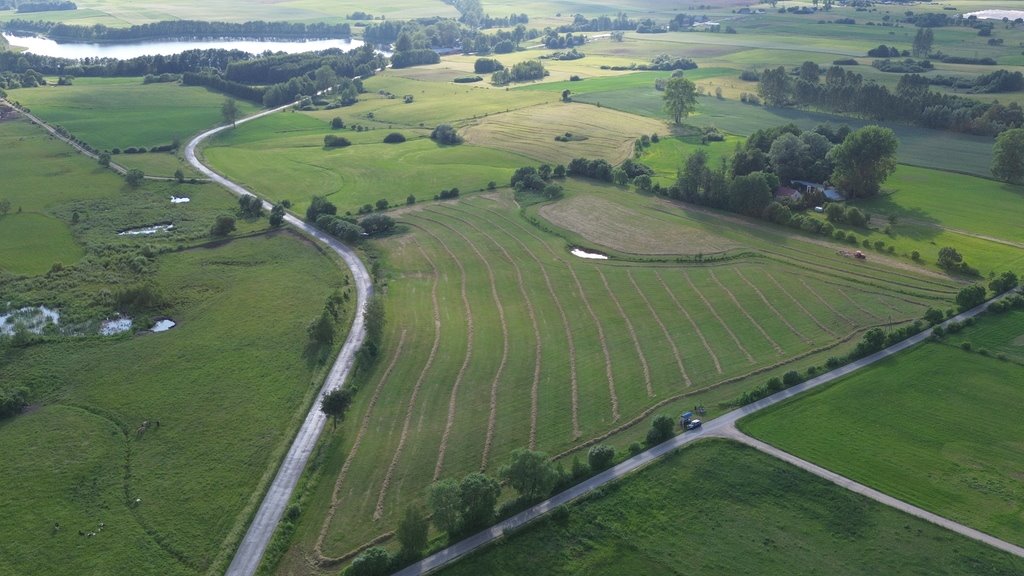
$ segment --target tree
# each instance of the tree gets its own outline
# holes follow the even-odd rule
[[[448,478],[435,482],[430,486],[428,500],[432,515],[432,521],[436,527],[452,536],[458,533],[462,522],[462,502],[459,484],[454,479]]]
[[[602,444],[596,444],[588,451],[588,461],[590,468],[594,473],[608,468],[614,460],[615,456],[615,449],[610,446]]]
[[[764,172],[756,172],[734,178],[729,186],[729,210],[750,216],[760,217],[772,199],[772,187],[767,176]]]
[[[0,216],[8,214],[11,208],[11,202],[7,199],[0,199]]]
[[[337,215],[337,207],[322,196],[313,196],[310,205],[307,209],[306,214],[307,221],[316,222],[319,216],[324,214],[333,215]]]
[[[481,528],[490,524],[494,517],[494,508],[501,491],[500,485],[495,479],[484,474],[478,472],[467,475],[459,484],[459,491],[462,510],[463,529],[470,530]]]
[[[890,129],[872,125],[854,131],[840,144],[829,150],[828,158],[835,166],[832,176],[833,182],[850,197],[869,197],[877,194],[882,184],[895,168],[895,154],[899,144],[894,132]]]
[[[692,111],[696,103],[696,86],[689,80],[683,77],[671,78],[666,84],[665,91],[663,98],[665,110],[673,119],[675,124],[681,124],[682,119],[687,117]]]
[[[240,113],[237,103],[234,99],[228,98],[223,103],[221,109],[221,113],[225,123],[229,123],[233,126],[235,126],[236,121]]]
[[[566,103],[571,101],[571,91],[567,89],[564,89],[561,94],[561,98],[562,102],[566,102]]]
[[[111,161],[111,157],[110,153],[104,152],[99,154],[98,161],[99,165],[104,167],[108,167]]]
[[[803,168],[808,162],[810,147],[798,137],[790,133],[783,133],[772,142],[768,155],[773,170],[781,182],[789,182],[803,175]]]
[[[544,453],[522,449],[512,451],[511,462],[500,469],[499,476],[503,479],[524,498],[531,501],[538,500],[549,495],[558,479],[556,472]]]
[[[395,227],[395,221],[389,216],[385,214],[372,214],[360,220],[359,224],[366,233],[371,235],[385,233],[392,231]]]
[[[428,533],[429,523],[422,510],[417,506],[410,506],[406,508],[397,530],[397,538],[400,544],[402,556],[408,559],[418,558],[428,542]]]
[[[659,415],[652,420],[652,425],[647,435],[646,439],[648,446],[653,446],[667,440],[673,436],[675,423],[672,418],[666,415]]]
[[[799,78],[805,82],[818,83],[820,78],[821,70],[817,63],[810,61],[806,61],[799,67]]]
[[[360,554],[353,560],[351,564],[344,572],[344,576],[385,576],[391,572],[391,558],[388,552],[383,548],[375,546],[366,550]]]
[[[934,308],[929,307],[926,311],[923,317],[925,321],[932,325],[936,325],[942,322],[945,317],[942,311]]]
[[[1024,127],[1006,130],[999,134],[993,147],[993,159],[991,167],[991,173],[996,179],[1018,184],[1024,182]]]
[[[919,28],[913,41],[912,48],[912,52],[915,57],[927,57],[931,50],[934,39],[932,28]]]
[[[971,285],[960,290],[956,297],[956,302],[961,311],[965,311],[981,304],[986,300],[986,292],[984,287],[980,285]]]
[[[937,263],[940,268],[949,269],[957,268],[963,261],[962,255],[953,247],[942,247],[939,251]]]
[[[335,388],[321,398],[321,410],[324,414],[332,419],[332,428],[336,429],[336,425],[338,421],[343,419],[346,412],[351,405],[352,401],[352,393],[350,388]]]
[[[140,185],[144,181],[145,175],[143,171],[139,169],[131,169],[127,171],[125,176],[125,180],[128,185],[132,187],[136,187]]]
[[[454,127],[449,124],[440,124],[431,133],[430,138],[441,144],[450,145],[454,145],[459,144],[463,141],[462,137],[458,135]]]
[[[325,309],[318,318],[311,323],[307,329],[310,340],[314,343],[323,346],[328,345],[332,343],[335,335],[334,325],[334,321],[329,312]]]
[[[285,210],[283,206],[279,204],[273,205],[270,215],[269,222],[272,227],[276,227],[280,226],[283,222],[285,215]]]
[[[996,295],[1003,293],[1017,287],[1018,283],[1018,278],[1016,274],[1007,270],[989,283],[989,289]]]
[[[218,237],[226,236],[235,230],[235,218],[228,215],[218,215],[210,231],[211,236]]]
[[[173,176],[178,183],[183,183],[185,179],[185,176],[183,171],[179,168],[174,171]]]
[[[331,128],[336,130],[338,129],[342,129],[345,127],[343,119],[340,117],[333,117],[330,123]]]
[[[785,68],[780,66],[775,69],[766,69],[762,71],[758,86],[758,93],[764,100],[767,107],[775,107],[784,106],[790,99],[792,92],[792,80]]]

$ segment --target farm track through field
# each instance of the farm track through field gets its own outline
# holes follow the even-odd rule
[[[637,337],[636,331],[630,319],[623,309],[618,299],[609,285],[605,276],[598,267],[596,270],[610,298],[618,311],[620,316],[624,321],[641,365],[646,390],[648,397],[654,397],[654,393],[648,363],[644,354],[641,346]]]
[[[767,297],[766,298],[759,288],[745,277],[740,269],[736,267],[735,271],[739,278],[751,288],[763,302],[767,308],[771,310],[780,321],[784,323],[791,332],[802,340],[807,344],[811,344],[812,340],[808,338],[793,326],[784,315],[779,312]]]
[[[497,389],[507,361],[509,348],[508,337],[508,328],[502,304],[497,291],[497,286],[491,265],[470,240],[458,230],[442,222],[419,215],[418,217],[436,224],[453,232],[463,239],[485,266],[489,280],[492,298],[497,311],[502,332],[503,349],[500,362],[491,385],[490,408],[487,433],[484,450],[485,456],[489,449],[489,444],[493,437],[494,421],[496,417]],[[456,385],[453,390],[446,427],[441,442],[435,471],[434,480],[438,479],[442,470],[455,414],[455,393]],[[465,271],[460,261],[459,266],[463,273],[463,297],[466,298],[465,285]],[[458,379],[460,382],[464,374],[468,361],[460,371]],[[428,209],[433,214],[442,215],[441,213]],[[472,338],[472,330],[469,337]],[[468,311],[468,300],[466,302]]]
[[[780,283],[777,280],[770,272],[765,272],[765,276],[784,294],[809,318],[821,329],[835,339],[837,335],[824,324],[812,313]]]
[[[675,342],[666,326],[651,304],[647,297],[636,282],[631,270],[627,269],[627,275],[636,292],[640,297],[647,307],[652,316],[660,328],[667,342],[670,344],[676,364],[687,387],[692,387],[692,382],[687,373],[684,366],[681,355]]]
[[[360,428],[338,475],[331,496],[331,502],[320,530],[314,549],[317,556],[323,558],[322,546],[328,530],[337,510],[339,502],[339,493],[353,461],[357,455],[363,439],[369,427],[372,413],[379,399],[381,392],[402,352],[407,332],[404,328],[400,335],[398,344],[386,369],[380,378],[366,409]]]
[[[837,287],[837,290],[843,298],[844,298],[849,302],[862,313],[873,319],[878,320],[881,318],[863,307],[850,297],[841,287]]]
[[[598,332],[599,341],[604,355],[606,372],[611,404],[612,420],[617,421],[620,417],[618,397],[616,393],[611,358],[603,328],[589,300],[575,271],[570,263],[564,262],[571,275],[577,288],[580,297],[594,322]]]
[[[697,324],[672,291],[662,277],[659,271],[655,271],[656,276],[675,305],[677,309],[687,320],[701,341],[703,346],[711,358],[715,366],[716,370],[719,374],[723,373],[720,362],[710,345]]]
[[[376,518],[378,511],[383,511],[383,503],[395,469],[399,461],[408,438],[412,417],[419,392],[434,361],[440,344],[441,336],[441,319],[437,292],[440,278],[440,274],[434,262],[414,237],[416,245],[425,261],[431,266],[433,278],[431,290],[431,297],[434,328],[434,340],[427,360],[421,370],[410,394],[399,442],[382,482],[374,514]]]
[[[531,386],[531,427],[529,439],[529,446],[532,451],[535,447],[538,404],[539,384],[541,372],[541,337],[532,300],[527,293],[520,268],[505,248],[490,235],[468,220],[447,213],[446,216],[471,228],[480,234],[499,249],[514,271],[519,292],[527,309],[535,341],[533,378]],[[496,416],[497,400],[497,377],[492,387],[491,408],[488,424],[488,431],[483,455],[481,461],[481,471],[485,470],[493,440],[493,434]],[[505,333],[504,353],[506,358],[508,351],[507,329]],[[451,208],[450,211],[466,214],[465,212]],[[497,285],[492,284],[492,289]]]
[[[540,269],[550,296],[560,316],[567,340],[571,390],[572,424],[574,440],[582,435],[579,424],[579,407],[577,370],[576,366],[577,360],[575,343],[568,317],[553,286],[546,268],[533,251],[514,234],[504,227],[498,226],[504,233],[518,243],[527,255],[537,264]],[[487,208],[481,208],[495,217],[521,229],[534,238],[542,242],[528,230],[518,226],[513,222],[502,215]]]
[[[471,222],[456,218],[454,219],[462,221],[484,236],[498,248],[513,267],[516,276],[518,288],[526,306],[535,340],[533,379],[531,385],[531,422],[528,445],[530,450],[534,450],[536,446],[537,423],[539,406],[539,386],[541,375],[542,351],[542,343],[541,336],[532,299],[527,293],[521,270],[505,248],[490,235]],[[469,213],[459,209],[455,206],[451,206],[449,210],[473,217]]]
[[[773,339],[768,334],[765,330],[742,305],[731,291],[723,284],[719,280],[712,268],[709,272],[710,277],[728,297],[733,303],[770,344],[778,354],[785,354],[780,345]]]
[[[713,306],[695,285],[685,270],[680,270],[681,274],[689,285],[691,289],[700,299],[708,310],[731,338],[737,347],[747,358],[750,364],[755,364],[756,360],[742,344],[739,339],[724,320],[720,316]]]
[[[847,323],[856,328],[857,323],[848,317],[844,315],[835,308],[824,298],[801,278],[800,281],[806,291],[810,294],[830,311]]]

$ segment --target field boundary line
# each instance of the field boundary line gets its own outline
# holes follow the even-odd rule
[[[577,362],[575,342],[569,321],[561,302],[551,282],[550,277],[545,266],[532,250],[515,235],[510,232],[506,227],[500,227],[503,232],[518,243],[529,256],[533,259],[540,269],[549,293],[560,315],[566,337],[569,350],[569,362],[571,397],[573,437],[577,440],[581,435],[578,413],[578,381],[576,364]],[[481,208],[499,219],[503,220],[512,225],[517,227],[515,223],[509,220],[502,215],[488,208]],[[536,240],[544,242],[523,227],[519,227]]]
[[[648,397],[653,397],[655,396],[651,380],[650,371],[648,363],[638,340],[635,329],[631,321],[625,313],[618,298],[611,289],[603,272],[597,266],[595,268],[610,298],[624,321],[640,362],[644,379],[645,386]]]
[[[807,344],[811,344],[812,340],[808,338],[795,328],[777,308],[766,298],[762,292],[756,285],[749,281],[738,267],[735,272],[758,296],[762,301],[787,327],[792,332]]]
[[[358,431],[344,463],[337,477],[331,496],[331,503],[328,509],[313,551],[319,556],[323,556],[322,547],[326,534],[338,508],[339,500],[339,492],[354,459],[357,454],[364,436],[369,426],[372,412],[380,396],[381,391],[387,382],[404,346],[407,330],[403,329],[400,335],[399,341],[389,363],[381,376],[370,400]]]
[[[484,257],[474,243],[460,231],[446,224],[437,222],[441,225],[455,233],[465,241],[484,264],[488,274],[492,299],[498,312],[502,335],[502,355],[497,369],[491,384],[490,392],[488,421],[481,461],[481,471],[485,470],[493,440],[497,414],[497,402],[498,388],[504,374],[509,354],[509,339],[508,324],[503,305],[497,290],[497,284],[492,267],[488,259]],[[440,217],[450,218],[471,226],[468,222],[433,209],[428,207],[425,211]]]
[[[801,283],[807,291],[811,295],[825,306],[829,310],[834,314],[852,326],[858,326],[858,324],[848,317],[840,312],[835,308],[815,290],[807,284],[807,283],[803,278],[799,278]]]
[[[431,293],[434,327],[434,340],[426,362],[421,369],[410,395],[402,430],[397,447],[381,484],[381,489],[378,495],[378,501],[374,511],[374,519],[379,518],[378,512],[383,513],[383,501],[390,483],[391,478],[397,465],[408,437],[408,431],[411,424],[412,415],[418,395],[426,375],[432,366],[440,343],[441,324],[437,293],[440,274],[434,262],[415,238],[413,240],[421,254],[431,267],[433,272],[433,279]]]
[[[838,336],[824,324],[812,313],[780,283],[778,281],[770,272],[765,271],[765,276],[770,279],[780,291],[796,304],[796,306],[820,328],[832,337],[834,338]]]
[[[716,369],[719,374],[723,373],[719,360],[697,324],[690,315],[688,311],[682,305],[671,289],[661,276],[660,271],[655,270],[655,275],[666,291],[677,308],[686,318],[702,343],[705,349],[711,357]]]
[[[698,290],[690,277],[685,270],[680,270],[681,273],[693,292],[698,296],[712,315],[724,329],[731,338],[738,348],[747,358],[749,363],[753,364],[757,361],[742,344],[738,338],[728,325],[724,321],[712,305],[702,293]]]
[[[692,387],[692,382],[685,369],[678,347],[667,328],[651,304],[649,300],[636,282],[631,270],[627,269],[627,274],[636,292],[640,297],[661,329],[673,352],[673,355],[680,373],[688,387]]]
[[[722,290],[736,306],[740,311],[754,326],[775,350],[777,354],[784,354],[784,350],[780,346],[749,313],[736,298],[732,291],[719,280],[713,269],[709,269],[709,276]]]
[[[836,286],[837,291],[849,302],[856,308],[867,316],[876,320],[882,319],[877,315],[866,309],[851,298],[840,286]]]
[[[539,385],[541,374],[542,345],[540,332],[532,300],[527,293],[521,270],[504,246],[497,241],[489,234],[471,222],[457,217],[449,216],[471,227],[486,238],[500,250],[507,261],[511,264],[516,276],[518,289],[526,306],[535,340],[533,380],[531,386],[531,414],[530,418],[531,424],[528,445],[530,450],[534,450],[536,446],[536,440],[539,394]],[[465,214],[468,218],[473,216],[459,209],[455,206],[451,206],[449,210]],[[486,464],[486,457],[482,462],[482,470]]]

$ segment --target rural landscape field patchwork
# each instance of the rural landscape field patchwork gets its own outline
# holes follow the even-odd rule
[[[564,574],[1024,574],[1024,442],[1019,425],[1024,379],[1024,63],[1024,14],[1010,2],[740,1],[675,6],[644,0],[601,3],[479,0],[273,3],[0,0],[0,440],[1,574],[108,573],[205,575]]]

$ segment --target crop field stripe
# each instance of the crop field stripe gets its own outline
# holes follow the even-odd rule
[[[665,290],[676,307],[688,321],[702,343],[705,349],[712,359],[716,369],[719,374],[723,373],[719,360],[705,337],[699,327],[669,287],[662,277],[659,271],[655,271],[655,275]]]
[[[392,476],[401,456],[405,444],[408,438],[408,434],[418,394],[436,356],[439,347],[441,336],[441,319],[437,293],[440,278],[440,274],[434,262],[415,238],[412,238],[425,261],[430,265],[433,272],[433,278],[431,290],[431,297],[435,330],[434,339],[430,353],[414,385],[408,401],[406,413],[398,445],[383,479],[374,514],[375,519],[380,517],[383,513],[383,504]]]
[[[447,216],[473,229],[479,233],[500,250],[504,257],[512,267],[516,277],[517,287],[527,309],[528,316],[530,320],[535,342],[533,379],[531,387],[531,425],[529,445],[531,450],[535,448],[536,429],[538,406],[538,390],[541,373],[541,337],[532,300],[527,293],[520,268],[505,248],[490,235],[468,220],[447,213]],[[492,388],[490,412],[484,450],[481,462],[481,470],[485,470],[493,440],[493,433],[495,424],[497,403],[497,386],[498,376],[496,376]],[[499,303],[499,309],[505,335],[502,364],[504,366],[508,354],[509,344],[503,311]],[[492,282],[492,293],[497,302],[496,284]],[[449,212],[466,213],[449,206]]]
[[[539,399],[539,384],[541,376],[542,360],[542,341],[533,301],[527,294],[521,270],[504,247],[491,236],[472,223],[465,222],[486,237],[499,248],[505,257],[512,265],[516,275],[518,288],[526,306],[535,340],[535,347],[534,351],[535,357],[533,379],[531,386],[531,423],[528,446],[531,451],[536,449],[536,440]],[[470,214],[451,205],[450,210],[464,214]]]
[[[804,306],[801,302],[785,289],[785,288],[771,273],[766,271],[765,276],[784,294],[809,318],[822,330],[834,338],[838,335],[832,331]]]
[[[609,285],[605,276],[599,267],[595,268],[608,294],[626,325],[627,330],[634,345],[639,361],[640,361],[646,389],[648,397],[654,397],[654,393],[651,379],[649,366],[638,339],[634,326],[623,309],[621,304]]]
[[[474,243],[457,229],[439,221],[419,216],[427,220],[433,222],[449,230],[462,238],[483,263],[487,272],[493,302],[498,313],[502,334],[502,355],[491,385],[488,422],[481,464],[481,468],[485,468],[493,438],[497,407],[497,394],[498,386],[507,363],[509,351],[508,325],[497,287],[493,270],[488,260],[479,250]],[[449,410],[449,418],[439,451],[438,463],[435,469],[435,480],[440,477],[451,428],[454,420],[454,395]],[[427,211],[440,216],[445,214],[428,208]]]
[[[927,304],[918,299],[914,299],[897,293],[887,293],[866,289],[858,286],[856,290],[861,293],[874,295],[882,297],[887,306],[891,308],[894,306],[891,302],[893,300],[898,300],[916,306],[926,307]],[[847,287],[850,285],[840,283],[830,279],[822,281],[826,284],[838,287]]]
[[[685,369],[680,353],[676,344],[669,331],[635,280],[631,270],[627,269],[627,274],[635,290],[647,307],[649,311],[662,331],[672,350],[674,358],[681,375],[685,382],[687,387],[692,387],[692,382]]]
[[[837,287],[838,292],[848,301],[856,308],[864,314],[871,318],[875,320],[879,320],[881,318],[869,310],[864,308],[850,297],[841,287]]]
[[[781,347],[749,313],[742,305],[727,286],[720,282],[713,270],[709,270],[709,274],[711,278],[728,297],[739,310],[751,323],[771,345],[775,350],[777,354],[785,354]]]
[[[597,329],[599,341],[604,355],[606,371],[610,396],[612,417],[613,421],[618,421],[620,417],[618,398],[615,389],[614,378],[610,353],[607,344],[605,333],[599,319],[593,309],[590,303],[574,269],[570,263],[565,262],[565,264],[575,282],[580,299],[584,302],[585,306],[593,320]]]
[[[738,338],[728,325],[720,316],[713,306],[694,284],[685,270],[680,270],[682,275],[693,291],[701,300],[712,315],[724,329],[734,342],[739,350],[747,357],[749,363],[754,364],[756,360],[742,344]]]
[[[379,399],[381,392],[402,352],[408,330],[403,329],[400,334],[399,341],[389,363],[380,378],[366,409],[359,430],[336,480],[331,497],[331,502],[321,527],[314,549],[318,557],[323,557],[322,546],[339,504],[339,493],[353,461],[357,455],[363,439],[369,427],[372,413]]]
[[[810,286],[806,282],[802,277],[800,281],[806,291],[821,303],[834,314],[852,326],[856,327],[858,324],[848,317],[844,315],[835,308],[824,298],[820,295]]]
[[[560,314],[561,321],[567,337],[571,389],[572,423],[574,439],[581,436],[578,414],[578,383],[576,365],[576,349],[571,327],[566,313],[554,289],[547,271],[543,264],[533,251],[514,234],[510,232],[506,228],[498,226],[503,232],[518,243],[529,257],[534,260],[540,269],[550,296]],[[498,213],[486,208],[482,209],[498,218],[515,226],[517,225]],[[531,443],[534,439],[535,427],[531,427]],[[532,236],[527,229],[528,234]],[[535,236],[535,239],[541,240]]]
[[[786,318],[771,302],[756,285],[752,283],[745,277],[740,269],[736,267],[735,272],[741,279],[745,283],[755,292],[762,301],[787,327],[792,333],[802,339],[805,343],[809,344],[813,341],[808,338],[793,326]]]

